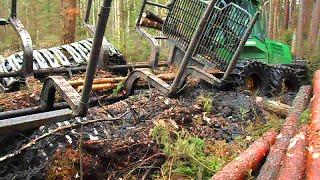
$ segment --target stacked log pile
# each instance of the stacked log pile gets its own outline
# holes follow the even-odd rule
[[[272,180],[277,179],[286,180],[290,180],[294,179],[298,180],[307,179],[313,180],[320,179],[320,93],[320,69],[314,74],[313,87],[313,96],[310,101],[312,90],[311,86],[302,86],[296,96],[292,106],[288,110],[288,106],[281,105],[278,107],[282,110],[279,111],[274,104],[279,104],[276,102],[266,102],[264,99],[258,98],[257,101],[261,106],[282,116],[287,115],[283,126],[278,135],[276,131],[270,131],[264,134],[261,138],[257,140],[245,151],[219,171],[212,178],[213,180],[226,179],[233,179],[237,180],[244,179],[250,172],[260,170],[257,179],[262,180]],[[309,104],[310,102],[311,114],[310,125],[299,123],[300,116],[305,111]]]

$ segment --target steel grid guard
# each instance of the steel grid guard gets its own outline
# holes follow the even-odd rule
[[[222,8],[215,6],[206,25],[196,49],[193,55],[195,59],[208,61],[224,72],[227,69],[228,65],[236,51],[239,44],[244,35],[245,31],[249,26],[252,16],[246,11],[234,3],[230,3]],[[174,6],[172,6],[164,24],[163,29],[164,34],[168,37],[169,41],[173,43],[182,50],[186,51],[193,35],[207,6],[208,6],[207,2],[199,0],[174,0],[173,2]]]
[[[218,68],[222,71],[226,70],[230,61],[231,61],[244,35],[247,28],[249,27],[252,16],[246,11],[234,3],[231,3],[221,9],[216,6],[210,16],[209,20],[201,37],[198,45],[193,55],[196,58],[200,58],[205,59],[214,64]]]

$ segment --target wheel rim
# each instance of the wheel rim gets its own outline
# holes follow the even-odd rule
[[[298,90],[299,86],[294,80],[290,79],[287,79],[287,78],[283,80],[282,85],[282,92],[296,92]]]
[[[244,78],[245,84],[245,88],[249,91],[255,94],[257,94],[261,93],[262,85],[261,77],[258,74],[254,73],[250,75],[249,75]]]

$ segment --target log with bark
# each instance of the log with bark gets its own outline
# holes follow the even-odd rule
[[[282,129],[281,129],[280,133],[277,137],[276,141],[269,154],[267,157],[266,161],[260,170],[259,174],[257,178],[259,180],[275,180],[278,176],[279,170],[283,161],[284,160],[287,148],[290,142],[290,139],[293,138],[297,131],[298,121],[301,114],[306,108],[309,102],[311,94],[311,86],[302,86],[296,96],[291,109],[290,109],[288,117],[286,119]]]
[[[278,115],[282,117],[286,117],[288,115],[289,109],[292,107],[290,106],[282,103],[278,101],[271,100],[264,98],[260,97],[256,97],[256,102],[259,107],[273,114],[274,114]]]
[[[268,153],[272,144],[274,143],[276,138],[277,134],[278,133],[273,130],[270,131],[265,133],[262,137],[257,140],[246,150],[242,153],[236,158],[225,166],[218,172],[212,177],[212,180],[220,180],[231,179],[238,180],[245,179],[245,178],[250,171],[256,169],[261,163]]]
[[[306,175],[307,179],[320,179],[320,72],[319,70],[315,73],[314,77],[313,86],[313,94],[314,96],[311,105],[311,120],[309,128],[308,136],[308,143],[307,164],[307,168]]]
[[[105,84],[93,84],[92,86],[92,90],[95,91],[105,90],[109,90],[113,89],[117,87],[117,84],[115,83],[107,83]],[[82,85],[77,87],[77,91],[80,92],[83,90],[83,86]]]
[[[152,21],[148,19],[144,18],[142,18],[140,24],[142,26],[155,29],[158,30],[162,30],[162,24],[157,23],[159,22]]]
[[[290,141],[283,164],[279,172],[279,176],[278,179],[281,180],[301,180],[304,178],[306,166],[306,156],[307,150],[306,152],[307,144],[307,134],[308,126],[306,125],[301,125],[303,126],[299,129],[299,133],[294,136]]]
[[[117,77],[113,78],[104,78],[94,79],[93,84],[102,84],[113,83],[117,83],[125,80],[127,78],[125,77]],[[68,81],[69,84],[73,86],[82,86],[84,84],[84,80],[83,79],[79,79],[79,80]]]
[[[148,19],[148,20],[156,22],[162,25],[164,22],[164,20],[159,16],[148,10],[144,10],[146,11],[142,14],[142,17]]]

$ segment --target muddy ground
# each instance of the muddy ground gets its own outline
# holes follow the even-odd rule
[[[50,134],[45,138],[35,142],[31,147],[12,157],[0,162],[0,179],[76,179],[83,175],[84,179],[150,179],[161,177],[162,171],[161,167],[168,160],[168,156],[164,153],[163,144],[157,143],[151,134],[152,129],[160,124],[170,127],[175,131],[185,130],[193,136],[203,139],[211,146],[206,153],[219,154],[228,161],[248,146],[259,134],[250,132],[264,127],[270,120],[270,115],[255,104],[255,97],[248,92],[235,89],[231,89],[224,91],[219,91],[204,83],[200,83],[196,85],[189,85],[179,97],[170,99],[154,89],[149,89],[136,91],[134,96],[110,105],[100,102],[101,106],[90,108],[87,118],[78,118],[42,127],[15,135],[0,137],[0,157],[15,152],[25,144],[46,133]],[[7,102],[2,102],[3,109],[6,110],[37,105],[38,87],[33,91],[27,91],[23,94],[11,94],[14,103],[9,106],[3,106]],[[290,105],[293,95],[280,97],[284,101]],[[244,137],[245,141],[237,144],[237,137]],[[16,106],[21,100],[26,104]],[[80,122],[89,122],[86,124],[80,126]],[[64,129],[52,133],[57,129]],[[95,122],[89,121],[98,120]]]

